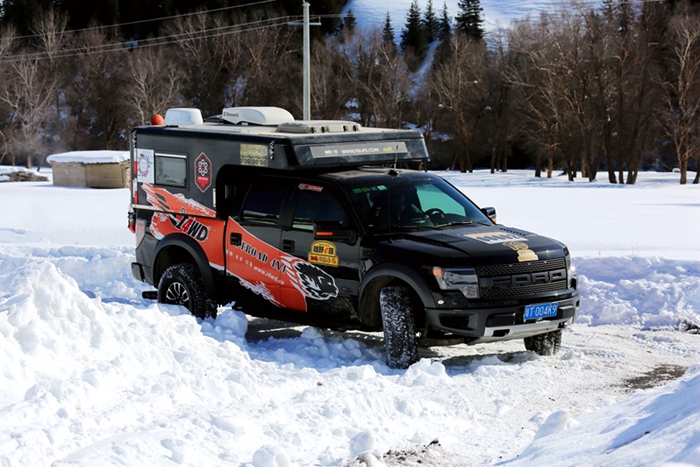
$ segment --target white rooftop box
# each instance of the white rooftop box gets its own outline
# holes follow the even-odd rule
[[[236,107],[234,108],[227,108],[223,110],[222,119],[227,122],[235,124],[246,124],[266,126],[276,126],[282,123],[292,122],[295,120],[291,113],[284,109],[276,107]]]

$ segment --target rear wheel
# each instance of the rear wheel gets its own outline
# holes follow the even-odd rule
[[[524,338],[524,341],[526,349],[533,351],[538,354],[544,356],[548,356],[556,354],[560,350],[562,335],[562,329],[526,338]]]
[[[380,291],[380,305],[383,326],[387,365],[392,368],[405,369],[417,361],[417,342],[414,317],[415,307],[411,292],[406,286],[387,286]]]
[[[199,270],[194,264],[184,263],[171,266],[166,269],[161,278],[158,287],[158,302],[167,304],[180,305],[185,307],[195,316],[202,319],[209,317],[216,317],[217,311],[216,304],[206,294]]]

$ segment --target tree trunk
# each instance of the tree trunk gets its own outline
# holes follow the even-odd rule
[[[687,166],[688,164],[687,159],[683,159],[680,163],[680,169],[681,173],[680,184],[683,185],[687,184]]]

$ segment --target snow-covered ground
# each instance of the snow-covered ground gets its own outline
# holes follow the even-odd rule
[[[678,174],[641,173],[637,186],[613,186],[600,182],[535,179],[529,171],[493,175],[479,170],[473,174],[441,173],[482,206],[496,206],[500,222],[557,238],[569,245],[580,277],[582,307],[579,321],[564,333],[561,353],[545,358],[525,350],[521,341],[484,345],[421,349],[422,360],[407,370],[391,370],[383,362],[381,335],[355,332],[341,333],[256,319],[222,308],[217,320],[198,321],[179,307],[159,305],[139,298],[147,287],[131,278],[133,236],[127,229],[128,191],[53,187],[49,182],[0,184],[0,466],[256,466],[363,466],[402,465],[605,466],[700,465],[700,190],[700,186],[678,186]]]

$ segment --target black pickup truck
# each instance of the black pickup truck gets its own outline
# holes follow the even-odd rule
[[[403,369],[417,360],[417,347],[523,339],[526,348],[546,356],[559,350],[562,329],[575,321],[580,300],[567,246],[549,238],[497,224],[494,208],[479,208],[457,189],[433,173],[396,168],[410,161],[425,161],[428,157],[422,135],[416,131],[363,128],[353,122],[295,121],[286,111],[273,108],[227,109],[215,122],[204,122],[193,109],[177,109],[163,127],[139,127],[132,130],[132,198],[130,224],[136,235],[136,262],[131,265],[135,277],[156,287],[158,291],[144,294],[162,302],[183,305],[200,318],[215,316],[218,305],[230,303],[247,314],[342,330],[384,331],[387,364]]]

